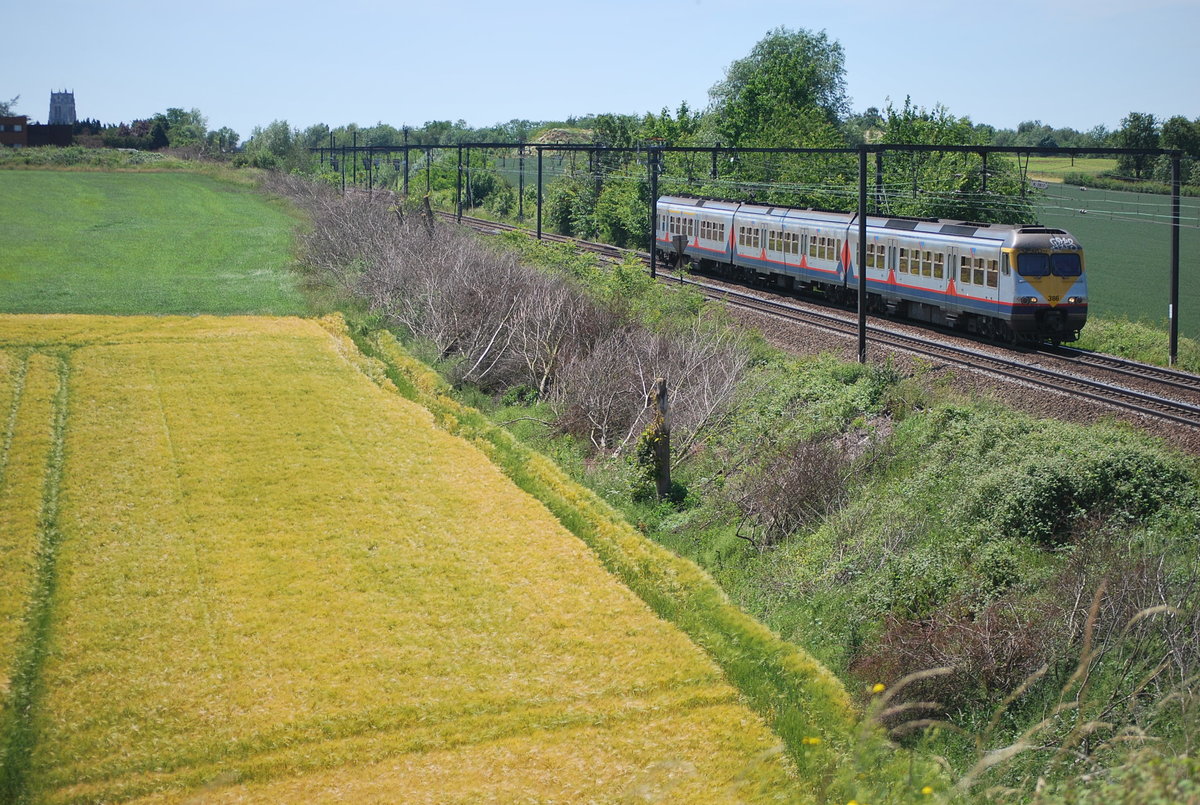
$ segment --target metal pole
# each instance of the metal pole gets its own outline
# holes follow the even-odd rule
[[[1179,257],[1181,210],[1180,192],[1181,180],[1181,156],[1175,153],[1172,157],[1172,220],[1170,240],[1171,279],[1170,284],[1170,314],[1169,365],[1174,366],[1177,360],[1179,305]]]
[[[866,270],[867,238],[867,145],[861,145],[859,153],[859,188],[858,211],[858,246],[857,253],[858,289],[858,355],[859,363],[866,363],[867,357],[866,322],[867,318]]]
[[[352,174],[352,184],[357,188],[357,172],[359,155],[358,157],[357,136],[357,129],[353,133],[353,146],[354,166]]]
[[[427,148],[425,152],[426,158],[426,194],[427,196],[431,194],[431,190],[432,150]]]
[[[457,221],[461,223],[462,219],[462,192],[463,164],[462,160],[463,154],[463,149],[460,144],[457,149],[457,171],[456,194],[456,207]]]
[[[875,181],[876,189],[874,203],[874,209],[876,214],[882,214],[883,190],[883,152],[878,150],[875,154]]]
[[[343,142],[341,149],[341,158],[340,162],[341,172],[341,191],[343,196],[345,195],[346,183],[346,147]]]
[[[525,156],[525,149],[523,144],[519,149],[519,177],[518,200],[518,222],[524,222],[524,208],[523,204],[524,190]]]
[[[658,185],[658,175],[657,152],[654,148],[650,148],[647,153],[650,184],[650,220],[649,241],[650,263],[650,274],[652,278],[656,278],[657,261],[656,236]]]
[[[543,146],[537,146],[537,239],[542,240],[543,202]]]
[[[981,190],[983,194],[987,194],[988,168],[988,152],[984,151],[981,155],[982,159],[982,185]]]
[[[403,154],[404,154],[403,175],[403,196],[407,199],[409,192],[409,133],[406,126],[403,130],[404,147]]]

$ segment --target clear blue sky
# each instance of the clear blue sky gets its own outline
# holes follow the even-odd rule
[[[751,0],[528,0],[516,4],[475,0],[298,3],[215,0],[197,3],[5,0],[0,16],[6,53],[0,72],[0,100],[20,95],[16,111],[44,123],[52,90],[74,90],[79,115],[114,123],[149,116],[170,107],[200,108],[212,129],[228,125],[247,139],[253,127],[284,119],[299,129],[315,123],[418,125],[432,119],[464,120],[476,127],[519,118],[538,121],[602,112],[643,113],[686,102],[695,109],[707,105],[709,89],[772,28],[824,30],[844,47],[847,89],[855,112],[910,98],[919,106],[945,105],[953,114],[1008,129],[1028,119],[1086,130],[1100,123],[1114,129],[1129,111],[1200,118],[1200,0],[1020,0],[984,5],[958,0]]]

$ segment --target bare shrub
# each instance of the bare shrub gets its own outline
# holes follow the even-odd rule
[[[739,518],[736,535],[762,550],[778,544],[801,528],[824,518],[844,505],[847,498],[852,461],[830,439],[801,440],[781,449],[755,469],[741,474],[728,493]]]
[[[962,610],[954,606],[944,607],[925,620],[909,620],[888,616],[883,634],[875,648],[852,663],[851,672],[863,681],[888,683],[927,668],[949,668],[948,672],[913,687],[909,695],[938,702],[941,712],[949,712],[1000,696],[1016,688],[1041,666],[1055,659],[1068,643],[1062,633],[1064,608],[1055,604],[1020,604],[1012,600],[1001,600],[992,603],[977,614],[956,614]]]
[[[1124,535],[1117,529],[1098,530],[1077,545],[1070,561],[1054,582],[1069,598],[1065,627],[1076,638],[1090,627],[1095,650],[1128,689],[1137,686],[1139,696],[1122,696],[1117,684],[1101,707],[1105,717],[1137,721],[1143,718],[1144,705],[1171,695],[1195,699],[1200,692],[1200,563],[1194,553],[1185,558]],[[1093,610],[1088,607],[1089,590],[1104,589]]]
[[[574,360],[564,367],[550,397],[563,428],[586,439],[599,450],[617,454],[629,449],[654,419],[650,397],[658,377],[666,378],[670,403],[670,424],[676,461],[685,455],[701,431],[724,412],[748,363],[748,355],[729,334],[698,319],[688,327],[668,334],[654,332],[628,322],[613,321],[614,326],[595,341],[590,350],[577,352]]]
[[[723,413],[749,360],[733,335],[701,318],[667,332],[653,332],[599,305],[570,280],[521,265],[513,255],[495,248],[458,227],[427,221],[421,214],[405,214],[395,197],[386,193],[340,193],[295,177],[273,176],[267,188],[287,196],[308,211],[313,225],[303,236],[304,258],[318,281],[363,299],[371,310],[427,347],[453,381],[471,383],[491,392],[513,386],[529,386],[551,402],[564,429],[590,441],[598,449],[617,453],[629,449],[649,422],[648,394],[658,376],[668,379],[677,456],[683,456],[705,426]]]

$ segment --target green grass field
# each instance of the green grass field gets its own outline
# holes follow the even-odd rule
[[[1165,328],[1168,314],[1170,250],[1170,197],[1054,185],[1044,192],[1038,218],[1042,224],[1060,227],[1074,234],[1085,249],[1091,316],[1107,318],[1127,318]],[[1185,197],[1182,201],[1182,226],[1180,240],[1180,334],[1200,339],[1200,200]]]
[[[1117,162],[1116,158],[1075,158],[1067,157],[1029,157],[1029,176],[1033,179],[1055,183],[1062,183],[1066,175],[1073,174],[1082,174],[1093,176],[1116,169]]]
[[[0,313],[189,314],[295,314],[307,312],[308,306],[287,266],[295,220],[284,208],[245,188],[196,173],[121,173],[0,170]]]

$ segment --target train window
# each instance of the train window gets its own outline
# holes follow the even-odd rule
[[[909,249],[902,247],[899,250],[899,271],[903,273],[909,273],[909,260],[908,255]]]
[[[868,268],[886,269],[886,264],[885,258],[886,254],[886,247],[882,244],[868,244],[867,264]]]
[[[725,241],[726,225],[723,223],[719,225],[719,240],[723,242]]]
[[[921,274],[925,277],[931,277],[933,265],[932,252],[926,250],[921,252]]]
[[[959,282],[965,284],[971,284],[971,267],[970,258],[962,255],[960,266]]]
[[[1049,255],[1042,253],[1022,253],[1017,255],[1017,270],[1020,275],[1026,277],[1039,277],[1046,276],[1050,273],[1049,262]]]
[[[935,253],[933,256],[933,273],[935,278],[940,279],[944,279],[944,255],[940,253]]]
[[[762,232],[761,228],[752,230],[753,238],[753,248],[760,248],[761,244]]]
[[[1009,276],[1011,272],[1009,259],[1009,255],[1006,253],[1001,256],[1001,272],[1003,276]]]
[[[1082,275],[1082,267],[1080,258],[1078,253],[1057,253],[1050,256],[1051,270],[1054,275],[1064,277],[1073,277]]]
[[[973,284],[979,285],[981,286],[985,284],[985,279],[984,258],[975,258],[973,267],[974,273]]]
[[[998,286],[998,260],[992,259],[987,261],[987,283],[988,287],[995,288]]]
[[[772,251],[779,251],[778,233],[774,230],[768,230],[768,249]]]

